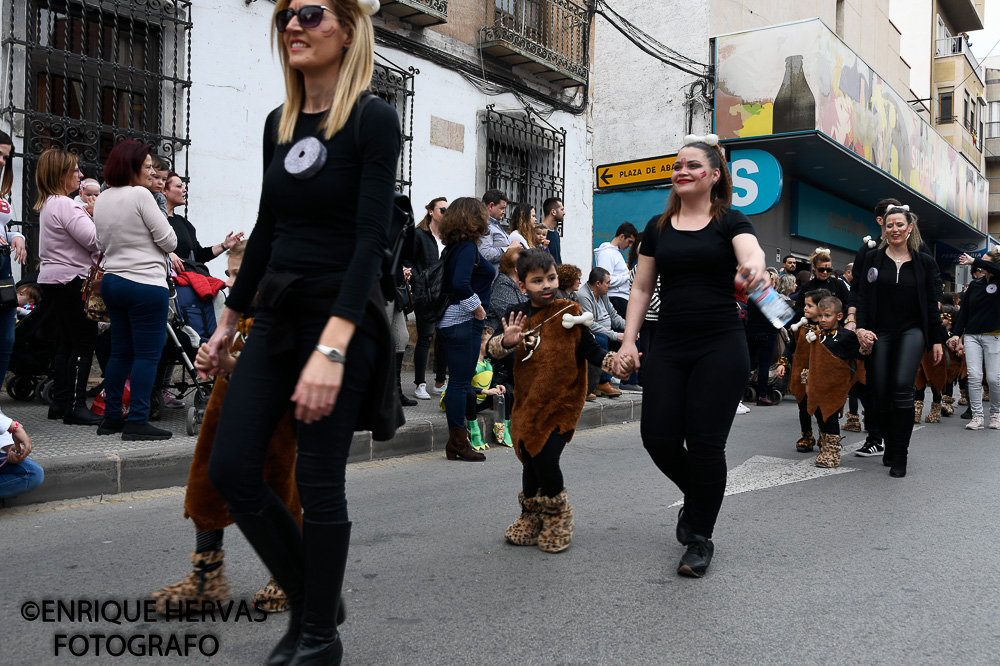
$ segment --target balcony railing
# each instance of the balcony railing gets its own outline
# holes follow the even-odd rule
[[[940,125],[941,124],[950,124],[956,122],[957,117],[953,115],[947,116],[941,116],[936,119],[936,123]]]
[[[969,45],[965,38],[961,36],[946,38],[936,40],[936,57],[947,57],[957,55],[964,54],[968,60],[973,70],[982,78],[979,68],[979,62],[973,54]]]
[[[410,24],[424,27],[442,24],[447,22],[448,0],[385,0],[381,5],[382,14],[390,14]]]
[[[486,25],[479,30],[481,50],[511,65],[515,65],[563,87],[575,87],[586,83],[588,78],[588,56],[590,19],[587,9],[568,0],[486,0]]]

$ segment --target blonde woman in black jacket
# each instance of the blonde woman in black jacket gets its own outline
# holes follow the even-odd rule
[[[868,253],[858,274],[857,327],[856,333],[863,350],[871,350],[871,358],[866,362],[867,380],[873,400],[869,409],[875,412],[885,443],[884,465],[890,466],[890,476],[899,478],[906,475],[909,443],[913,428],[914,384],[918,368],[926,349],[932,349],[935,363],[941,362],[943,356],[936,288],[938,269],[933,259],[920,251],[920,236],[915,217],[906,206],[892,206],[886,212],[882,245],[877,251]]]

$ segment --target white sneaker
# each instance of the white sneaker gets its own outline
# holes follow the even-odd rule
[[[990,416],[989,428],[991,429],[1000,430],[1000,414],[994,414]]]
[[[414,397],[418,399],[425,400],[430,400],[431,398],[426,389],[426,383],[422,383],[416,386],[414,393]]]
[[[982,417],[974,415],[970,421],[965,428],[969,430],[979,430],[984,429],[984,422]]]
[[[434,386],[432,390],[433,390],[433,393],[438,395],[442,394],[446,391],[447,387],[447,382],[446,382],[440,387]]]
[[[736,411],[737,415],[749,413],[750,409],[745,405],[741,402],[738,405],[738,406]]]

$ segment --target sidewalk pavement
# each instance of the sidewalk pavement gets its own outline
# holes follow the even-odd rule
[[[14,401],[4,390],[0,395],[0,408],[7,415],[23,423],[32,441],[33,449],[31,457],[44,468],[45,482],[37,489],[24,495],[0,501],[0,507],[30,504],[98,495],[140,491],[185,485],[197,437],[186,435],[185,424],[187,409],[163,409],[163,419],[155,425],[173,431],[171,440],[148,442],[124,442],[117,436],[97,436],[95,427],[71,426],[47,419],[47,406],[36,401],[26,402]],[[438,395],[431,400],[420,400],[416,406],[403,408],[407,421],[391,441],[373,441],[368,431],[356,432],[348,461],[352,463],[443,450],[449,437],[445,416],[438,404]],[[626,393],[618,398],[600,398],[595,402],[587,402],[577,426],[580,430],[638,420],[641,415],[641,393]],[[486,441],[493,445],[491,409],[479,414]],[[403,390],[412,396],[412,371],[403,370]],[[185,400],[189,406],[194,398],[189,395]]]

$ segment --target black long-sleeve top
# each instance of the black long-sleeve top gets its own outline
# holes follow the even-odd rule
[[[198,241],[195,228],[185,217],[176,214],[167,218],[170,225],[174,231],[177,238],[177,246],[174,253],[183,260],[204,264],[217,257],[212,247],[202,247]]]
[[[860,271],[855,267],[856,274],[863,277],[857,281],[856,321],[858,329],[867,329],[879,333],[878,322],[891,321],[880,314],[880,308],[907,308],[916,303],[920,321],[914,321],[923,331],[927,347],[943,342],[940,338],[940,317],[936,287],[939,280],[939,273],[936,262],[928,255],[921,252],[911,252],[911,267],[905,270],[912,271],[913,278],[912,285],[903,283],[886,286],[880,282],[885,278],[896,279],[895,262],[886,256],[886,248],[880,248],[867,254]],[[878,276],[871,272],[871,268],[877,268]],[[886,299],[885,294],[892,294],[892,298]]]
[[[417,227],[414,232],[414,249],[412,259],[404,262],[417,273],[422,273],[427,270],[438,261],[440,257],[437,242],[429,229],[424,229]]]
[[[961,306],[952,331],[954,335],[991,333],[1000,329],[1000,279],[1000,265],[977,258],[972,265],[985,270],[991,274],[991,279],[979,278],[972,281],[962,295]],[[990,291],[991,284],[994,289]]]
[[[795,308],[795,317],[793,321],[798,321],[803,316],[804,312],[805,298],[806,294],[818,289],[825,289],[831,292],[831,295],[841,300],[845,313],[848,306],[850,291],[844,282],[831,276],[824,281],[814,276],[798,290]]]
[[[869,253],[874,252],[876,248],[869,248],[867,244],[863,244],[857,252],[853,263],[853,267],[850,293],[848,297],[847,306],[857,308],[857,301],[859,294],[859,288],[860,282],[866,278],[866,274],[862,274],[858,268],[864,266],[864,262]],[[941,303],[943,292],[943,280],[938,273],[935,283],[935,296],[937,301]],[[933,255],[930,250],[929,246],[922,239],[919,248],[919,252],[933,259]]]
[[[263,142],[264,174],[257,222],[250,236],[242,266],[227,304],[241,313],[248,308],[265,273],[287,273],[303,275],[302,290],[314,285],[341,282],[330,313],[360,325],[371,290],[379,275],[392,212],[395,177],[401,142],[399,119],[394,109],[377,97],[364,106],[360,123],[355,122],[359,107],[355,106],[344,127],[328,141],[319,126],[325,113],[299,113],[292,142],[280,144],[276,140],[281,108],[273,110],[266,119]],[[304,137],[315,137],[326,147],[327,158],[317,174],[303,180],[285,171],[284,160],[294,144]]]

